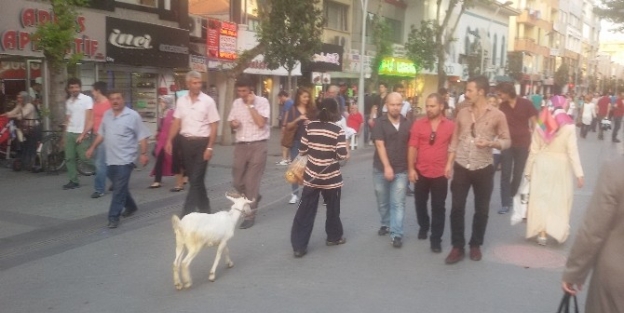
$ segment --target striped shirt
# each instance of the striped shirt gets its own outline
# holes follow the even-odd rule
[[[333,123],[329,123],[316,121],[312,121],[307,126],[306,131],[301,140],[299,151],[302,155],[308,155],[308,160],[305,171],[304,178],[304,185],[312,188],[331,189],[342,187],[343,183],[339,164],[336,160],[341,160],[347,157],[346,139],[345,134],[341,127]]]

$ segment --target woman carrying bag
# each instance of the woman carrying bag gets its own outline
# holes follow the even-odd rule
[[[286,113],[284,119],[284,123],[285,131],[283,139],[282,146],[289,148],[291,161],[295,159],[299,153],[299,150],[301,139],[305,133],[305,129],[310,121],[316,118],[316,108],[314,103],[311,98],[311,93],[308,89],[300,88],[297,91],[294,104]],[[289,204],[296,204],[298,201],[298,192],[300,188],[298,184],[291,184],[292,194]]]

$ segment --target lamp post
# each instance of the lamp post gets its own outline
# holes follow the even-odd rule
[[[362,31],[361,36],[360,59],[360,68],[358,90],[358,108],[361,114],[365,115],[364,109],[364,91],[365,87],[364,78],[364,65],[366,38],[366,32],[367,10],[369,0],[360,0],[361,5],[362,9]],[[362,139],[364,139],[363,136],[362,134]]]
[[[486,72],[484,68],[484,51],[485,37],[489,34],[492,22],[502,8],[513,4],[513,2],[511,1],[507,1],[504,3],[500,3],[496,2],[494,3],[498,6],[495,12],[489,20],[486,33],[484,35],[482,39],[481,37],[481,58],[480,67],[482,74],[482,76]]]

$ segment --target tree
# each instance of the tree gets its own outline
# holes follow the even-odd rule
[[[392,37],[390,28],[380,15],[381,11],[381,1],[377,13],[373,16],[371,22],[372,42],[376,49],[376,53],[370,64],[371,68],[371,82],[373,86],[377,86],[379,82],[379,68],[384,58],[392,56],[393,48],[391,39]]]
[[[558,69],[557,70],[554,76],[554,80],[555,84],[561,88],[567,84],[568,84],[569,80],[569,67],[566,63],[562,63]]]
[[[521,81],[523,76],[523,68],[522,70],[523,62],[523,57],[522,52],[518,51],[512,51],[508,53],[507,61],[507,65],[505,70],[506,74],[512,78],[517,81]]]
[[[420,27],[418,28],[414,25],[411,26],[411,30],[408,36],[408,40],[405,44],[408,58],[414,63],[417,75],[424,69],[432,71],[435,67],[436,57],[435,43],[434,39],[435,35],[434,27],[432,21],[421,21]]]
[[[282,65],[288,72],[288,82],[287,89],[291,91],[291,74],[298,62],[306,62],[312,58],[315,52],[320,51],[322,44],[321,37],[324,24],[323,12],[319,8],[320,0],[303,1],[299,0],[271,0],[270,10],[260,17],[260,22],[257,33],[259,43],[265,47],[264,60],[269,69],[276,69]]]
[[[594,8],[594,12],[600,17],[614,24],[614,28],[610,31],[615,31],[620,32],[624,31],[624,0],[602,0],[598,2],[598,6]]]
[[[64,121],[65,115],[64,107],[66,96],[65,90],[67,78],[67,68],[75,67],[76,63],[82,59],[83,55],[73,53],[68,56],[68,51],[71,51],[75,36],[80,30],[76,20],[79,15],[77,8],[87,5],[90,0],[50,0],[54,17],[52,21],[39,24],[33,37],[38,48],[41,49],[46,60],[50,71],[49,80],[50,92],[49,96],[50,118],[53,123],[59,123]]]

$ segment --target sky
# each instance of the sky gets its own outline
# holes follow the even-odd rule
[[[609,22],[603,20],[602,22],[601,20],[601,27],[600,40],[617,40],[624,41],[624,33],[618,32],[614,33],[610,31],[609,30],[613,28],[613,24]]]

